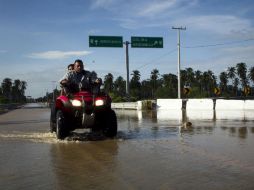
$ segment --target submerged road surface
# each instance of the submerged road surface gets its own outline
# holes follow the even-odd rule
[[[62,141],[57,141],[54,134],[49,133],[49,109],[36,104],[30,104],[22,108],[0,115],[0,189],[6,190],[19,189],[39,189],[48,190],[57,189],[61,190],[78,189],[147,189],[166,189],[183,189],[208,190],[212,189],[221,190],[234,190],[238,189],[249,190],[254,190],[254,120],[251,116],[247,119],[199,119],[191,120],[193,126],[187,129],[181,128],[181,119],[172,118],[170,113],[163,112],[163,118],[159,117],[157,112],[126,111],[117,111],[118,125],[119,129],[117,137],[113,139],[108,139],[99,134],[93,134],[86,130],[74,131],[69,137]]]

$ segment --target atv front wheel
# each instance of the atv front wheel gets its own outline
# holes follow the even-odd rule
[[[67,124],[63,114],[61,110],[58,110],[56,116],[56,135],[57,139],[62,139],[60,140],[64,139],[67,135],[68,136]]]
[[[117,118],[115,112],[113,110],[109,110],[105,115],[104,118],[104,122],[103,133],[108,137],[112,137],[116,136],[117,132]]]

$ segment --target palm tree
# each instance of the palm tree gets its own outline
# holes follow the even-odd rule
[[[237,73],[240,79],[242,84],[242,88],[246,87],[248,84],[247,72],[247,68],[245,63],[239,63],[236,65]]]
[[[2,87],[2,92],[4,97],[10,101],[11,99],[12,82],[12,79],[8,78],[5,78],[2,83],[1,85]]]
[[[132,72],[131,76],[132,74],[131,83],[133,83],[135,85],[140,84],[140,76],[141,76],[139,71],[137,70],[132,71]]]
[[[206,95],[206,96],[210,97],[214,88],[217,86],[216,77],[211,70],[207,70],[209,71],[205,71],[202,76],[202,83],[201,83],[205,91]]]
[[[123,96],[125,95],[126,81],[124,81],[123,77],[119,76],[119,78],[118,76],[114,82],[113,87],[114,85],[114,92],[117,93],[115,94],[119,96]]]
[[[232,84],[232,88],[233,86],[233,85],[236,75],[236,71],[235,67],[228,67],[227,72],[228,70],[228,78],[231,79]],[[232,90],[232,94],[231,92],[232,96],[234,93],[234,89],[233,87]]]
[[[220,87],[222,91],[223,92],[225,93],[223,94],[227,93],[227,86],[228,80],[228,76],[226,72],[221,72],[219,76],[220,80]]]
[[[144,99],[148,99],[152,98],[153,94],[151,93],[154,93],[150,90],[152,89],[151,82],[150,80],[143,80],[141,83],[141,88],[142,98]]]
[[[248,75],[250,79],[250,81],[251,79],[254,84],[254,67],[251,67],[249,70],[249,75]]]
[[[20,90],[22,99],[25,101],[26,100],[25,95],[25,91],[27,86],[27,82],[25,81],[21,81],[21,86]]]
[[[141,94],[140,87],[141,89],[140,76],[141,76],[139,71],[138,70],[134,70],[131,75],[132,75],[132,77],[130,83],[130,88],[131,94],[133,97],[137,97],[139,99],[141,98]]]
[[[239,82],[239,79],[237,78],[235,78],[233,84],[233,90],[236,97],[237,95]]]
[[[188,75],[186,70],[180,70],[180,78],[181,84],[181,88],[182,90],[183,86],[185,86],[188,80]]]
[[[104,78],[104,87],[106,92],[112,92],[113,88],[113,75],[110,73],[108,73]]]
[[[13,100],[17,102],[20,101],[21,97],[22,97],[21,90],[21,81],[18,79],[14,80],[14,82],[12,88],[12,96]]]
[[[162,91],[167,94],[164,94],[165,99],[166,98],[170,97],[172,98],[176,98],[177,96],[177,76],[173,74],[169,74],[171,73],[162,75],[162,86],[163,90]]]
[[[254,67],[252,67],[249,69],[249,73],[248,76],[250,80],[254,83]],[[253,93],[253,87],[252,89],[252,95]]]
[[[198,70],[194,72],[194,77],[195,85],[198,87],[199,91],[199,95],[201,93],[202,87],[202,82],[201,84],[202,78],[202,72]]]
[[[228,79],[229,77],[232,81],[232,85],[234,80],[234,79],[236,75],[236,68],[234,67],[228,67],[227,72],[228,70]]]
[[[154,99],[154,93],[156,90],[158,86],[157,85],[157,81],[159,77],[159,71],[156,69],[154,69],[151,71],[150,80],[152,84],[152,95]]]
[[[187,79],[188,85],[191,85],[194,81],[194,76],[195,76],[194,72],[192,68],[186,68]]]

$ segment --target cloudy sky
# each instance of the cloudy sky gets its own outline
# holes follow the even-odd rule
[[[143,79],[147,79],[153,69],[157,68],[161,74],[172,73],[177,75],[177,31],[171,27],[186,27],[186,31],[181,31],[181,69],[191,67],[196,70],[206,71],[210,69],[217,75],[231,66],[235,66],[238,62],[245,62],[248,68],[254,66],[254,0],[138,0],[14,0],[0,0],[0,81],[7,77],[24,80],[28,83],[26,95],[35,97],[44,96],[47,91],[51,92],[66,70],[66,66],[78,58],[83,60],[87,69],[96,71],[101,79],[110,72],[116,77],[121,76],[126,77],[125,54],[125,48],[90,48],[88,42],[89,35],[116,36],[123,36],[123,41],[130,41],[131,36],[163,37],[164,48],[149,49],[145,48],[129,48],[130,73],[134,70],[139,70]]]

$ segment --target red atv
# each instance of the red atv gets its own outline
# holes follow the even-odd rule
[[[117,132],[117,120],[115,112],[111,108],[111,98],[105,93],[100,91],[97,85],[92,87],[92,90],[84,90],[84,89],[77,91],[74,93],[68,93],[68,95],[60,95],[53,104],[51,108],[50,125],[50,132],[56,132],[57,139],[63,139],[68,136],[70,132],[76,129],[85,128],[91,128],[92,132],[98,131],[102,131],[106,137],[112,137],[116,136]]]

